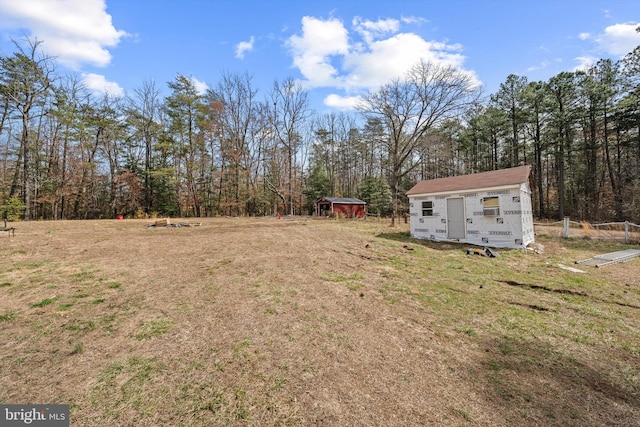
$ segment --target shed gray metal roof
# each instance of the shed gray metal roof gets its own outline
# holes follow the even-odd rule
[[[470,190],[485,188],[498,187],[508,185],[516,185],[528,182],[531,174],[531,166],[527,165],[517,167],[479,173],[429,180],[420,181],[405,194],[410,195],[426,194]]]

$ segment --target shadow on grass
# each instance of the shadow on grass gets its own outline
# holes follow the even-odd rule
[[[640,388],[629,376],[640,359],[629,353],[613,356],[610,366],[627,365],[627,368],[604,371],[602,366],[593,365],[586,359],[579,360],[567,349],[560,351],[542,340],[503,336],[484,342],[485,356],[480,362],[483,379],[487,381],[489,387],[483,387],[487,399],[500,413],[509,414],[509,422],[528,424],[533,422],[537,425],[560,426],[607,425],[630,426],[640,418]]]
[[[418,239],[411,237],[409,232],[390,232],[388,233],[380,233],[375,236],[377,237],[398,242],[418,244],[435,250],[447,251],[450,250],[465,250],[467,246],[472,246],[474,245],[452,242],[441,242],[423,239]]]
[[[389,232],[387,233],[380,233],[376,235],[376,237],[406,243],[414,243],[416,240],[411,237],[409,232]]]

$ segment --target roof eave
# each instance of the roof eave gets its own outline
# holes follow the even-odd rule
[[[504,190],[509,189],[518,188],[524,183],[518,183],[516,184],[507,184],[499,186],[487,187],[482,188],[462,189],[451,190],[447,191],[433,192],[407,193],[407,197],[432,196],[439,196],[444,195],[472,193]]]

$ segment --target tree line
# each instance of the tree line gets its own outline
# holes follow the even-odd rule
[[[640,220],[640,46],[618,61],[603,59],[585,71],[563,72],[545,81],[528,81],[525,76],[509,75],[494,94],[483,96],[470,74],[452,67],[419,61],[405,75],[363,95],[356,112],[317,114],[311,110],[308,92],[292,78],[277,81],[263,94],[256,88],[249,73],[222,73],[216,85],[201,94],[190,77],[179,73],[164,89],[148,80],[124,97],[94,96],[75,75],[58,75],[55,59],[43,53],[39,40],[16,41],[14,54],[0,57],[0,211],[5,217],[29,219],[77,219],[168,216],[181,217],[310,214],[317,199],[325,196],[358,197],[367,202],[369,212],[396,217],[407,209],[405,193],[416,181],[531,164],[535,217],[544,218],[572,217],[587,220]]]

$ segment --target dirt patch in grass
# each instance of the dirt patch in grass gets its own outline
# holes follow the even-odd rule
[[[19,223],[16,236],[2,240],[0,255],[0,403],[69,403],[72,407],[72,425],[184,425],[452,425],[506,426],[515,425],[635,425],[640,415],[640,260],[599,269],[584,268],[589,274],[572,273],[557,267],[599,252],[619,250],[620,245],[540,237],[546,249],[543,254],[501,250],[498,259],[466,255],[466,245],[413,241],[405,224],[392,229],[384,222],[254,218],[250,219],[204,219],[200,227],[147,228],[148,221],[71,221]]]

